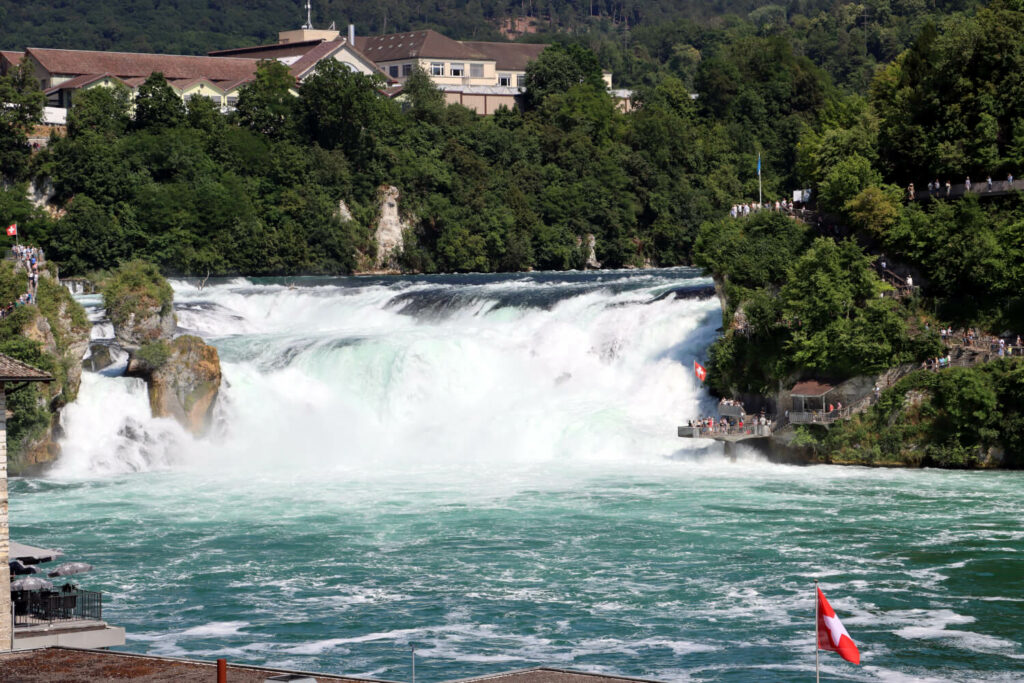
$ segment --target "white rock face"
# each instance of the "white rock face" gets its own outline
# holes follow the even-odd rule
[[[351,211],[344,200],[339,200],[338,215],[342,221],[353,221],[353,216]]]
[[[376,269],[398,269],[397,259],[403,248],[403,231],[411,226],[400,217],[398,201],[400,197],[399,189],[393,186],[382,186],[380,190],[381,205],[375,235],[377,246],[377,256],[375,265]]]
[[[601,265],[596,256],[596,239],[594,234],[587,234],[586,236],[588,252],[586,263],[586,268],[591,269],[600,269]]]

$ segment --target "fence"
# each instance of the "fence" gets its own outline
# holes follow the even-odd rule
[[[75,589],[71,591],[11,591],[15,627],[28,626],[58,622],[89,620],[102,620],[102,593]]]

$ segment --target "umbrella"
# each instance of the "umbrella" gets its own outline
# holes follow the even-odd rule
[[[67,562],[59,565],[49,572],[48,576],[52,578],[77,574],[89,571],[93,569],[93,565],[83,562]]]
[[[9,562],[9,568],[12,575],[24,575],[42,573],[44,570],[35,565],[25,564],[18,560],[13,560]]]
[[[29,577],[12,581],[10,585],[12,590],[50,590],[54,586],[51,582],[41,578],[35,577]]]
[[[57,557],[63,554],[58,551],[30,546],[11,540],[9,546],[9,558],[20,560],[24,562],[36,563],[52,561]]]

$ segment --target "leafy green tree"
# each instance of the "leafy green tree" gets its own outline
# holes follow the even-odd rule
[[[394,128],[396,116],[394,104],[377,93],[382,84],[382,77],[355,72],[336,60],[326,60],[317,67],[317,72],[301,84],[298,116],[301,129],[308,139],[326,149],[341,149],[354,163],[365,165],[372,162],[380,147]]]
[[[293,125],[298,103],[292,92],[297,85],[287,66],[276,60],[264,60],[258,65],[255,79],[241,90],[236,107],[236,118],[241,125],[274,139],[280,139],[286,136]]]
[[[590,51],[577,44],[568,45],[556,43],[546,48],[538,57],[527,65],[525,79],[525,98],[529,107],[534,108],[540,105],[546,96],[556,93],[563,93],[578,85],[588,85],[601,91],[605,88],[600,65],[595,55]]]
[[[0,175],[17,181],[25,177],[31,152],[27,138],[34,126],[40,122],[45,99],[34,77],[33,69],[26,58],[5,75],[0,77]]]
[[[137,129],[151,129],[173,127],[180,125],[184,122],[185,114],[185,108],[181,99],[170,86],[161,72],[153,72],[139,88],[135,101],[135,113],[134,124]]]
[[[111,87],[96,87],[83,90],[76,93],[73,107],[68,112],[68,136],[75,139],[87,132],[102,134],[108,138],[115,138],[123,134],[131,122],[132,95],[130,89],[118,83]]]

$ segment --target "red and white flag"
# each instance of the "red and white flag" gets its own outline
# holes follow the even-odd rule
[[[696,376],[701,382],[705,381],[707,373],[705,367],[698,362],[694,361],[694,369]]]
[[[821,590],[817,588],[817,645],[818,649],[837,652],[843,659],[859,666],[860,660],[859,651]]]
[[[13,223],[7,227],[6,232],[7,236],[17,236],[17,224]]]

